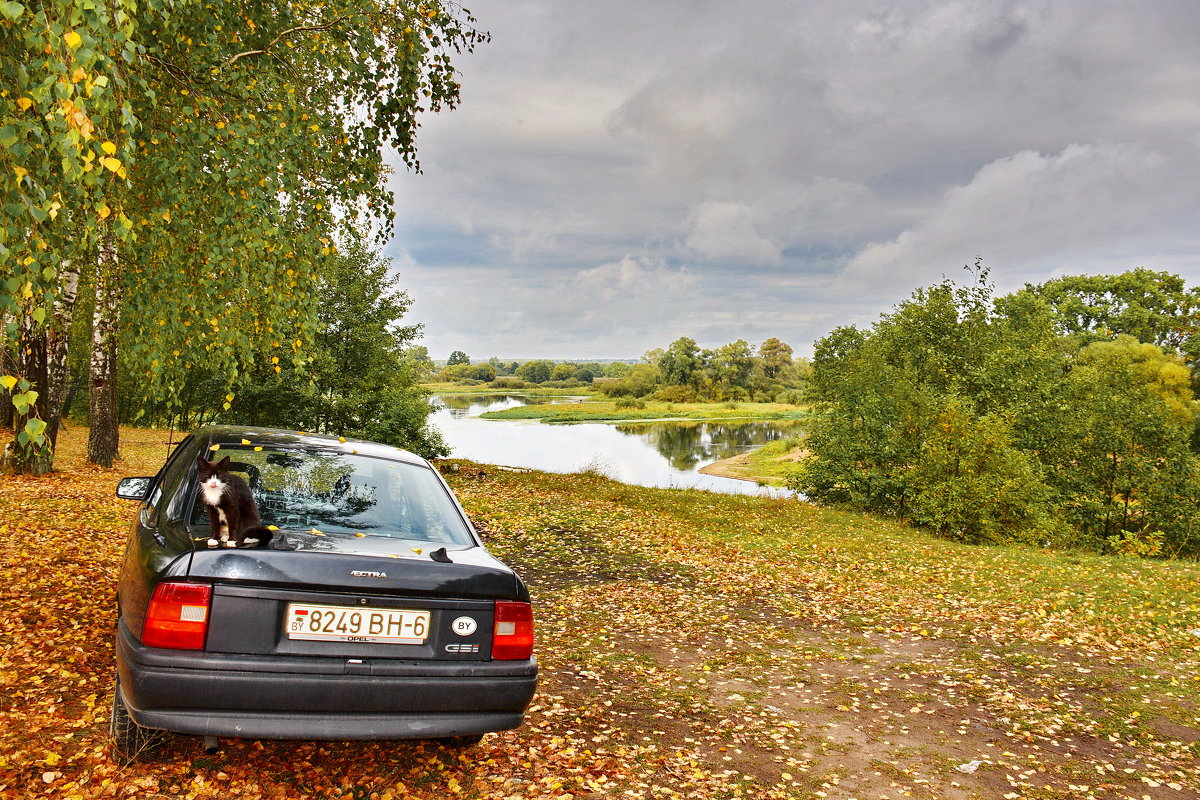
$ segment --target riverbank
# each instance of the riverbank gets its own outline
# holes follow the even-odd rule
[[[801,436],[790,436],[785,439],[770,443],[750,451],[700,467],[699,472],[704,474],[755,482],[761,485],[779,487],[784,486],[790,473],[796,469],[797,465],[808,453]]]
[[[936,539],[900,524],[788,500],[637,487],[586,474],[516,472],[463,461],[446,462],[442,469],[491,551],[517,568],[529,585],[535,608],[541,683],[524,725],[459,753],[426,741],[342,742],[221,740],[221,751],[206,755],[198,738],[172,735],[133,766],[112,764],[106,748],[112,687],[113,585],[136,504],[113,497],[118,478],[153,473],[167,455],[168,433],[122,429],[122,460],[111,470],[83,464],[88,430],[74,427],[60,435],[59,471],[49,476],[0,478],[0,514],[14,528],[0,540],[0,573],[13,613],[0,616],[4,702],[0,707],[0,796],[108,797],[149,796],[173,800],[284,797],[438,800],[445,797],[600,798],[870,798],[1172,800],[1200,795],[1200,567],[1191,563],[1148,561],[1032,549],[970,547]]]
[[[624,422],[682,420],[709,421],[798,420],[805,419],[806,411],[801,407],[777,403],[671,403],[640,399],[633,405],[617,400],[588,397],[574,403],[535,403],[502,410],[485,412],[480,416],[485,419],[537,420],[547,423],[600,422]]]
[[[441,395],[461,395],[506,396],[515,395],[539,397],[574,397],[599,396],[599,394],[589,386],[581,386],[577,388],[564,388],[544,387],[534,384],[524,384],[521,388],[507,387],[495,387],[489,384],[467,385],[456,383],[421,383],[421,388],[432,394]]]

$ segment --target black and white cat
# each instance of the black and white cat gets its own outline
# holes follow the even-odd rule
[[[229,471],[230,460],[228,456],[217,462],[210,462],[201,454],[197,459],[201,498],[209,517],[213,537],[208,540],[208,547],[252,547],[265,545],[272,537],[272,531],[262,525],[251,491],[245,480]]]

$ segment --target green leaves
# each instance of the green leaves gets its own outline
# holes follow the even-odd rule
[[[264,351],[285,359],[297,373],[307,368],[305,354],[317,326],[319,272],[339,236],[348,238],[362,224],[385,238],[394,211],[381,145],[397,141],[403,158],[416,169],[414,134],[419,111],[456,105],[459,89],[449,55],[486,40],[466,11],[431,0],[418,11],[406,3],[298,0],[209,6],[128,0],[99,3],[56,0],[28,5],[0,0],[0,32],[5,37],[0,82],[10,90],[0,102],[0,191],[0,304],[13,334],[29,320],[26,338],[39,336],[50,318],[64,261],[102,272],[120,288],[114,301],[139,308],[121,327],[122,384],[148,405],[178,410],[196,370],[220,376],[213,407],[236,407],[222,396]],[[95,264],[97,243],[113,239],[116,258]],[[38,396],[21,390],[22,408],[38,416]],[[22,444],[37,442],[40,432],[27,428]]]
[[[1200,521],[1200,460],[1188,449],[1198,413],[1182,360],[1126,335],[1080,347],[1082,339],[1055,335],[1056,318],[1035,286],[992,303],[988,284],[962,287],[948,281],[916,292],[867,332],[841,327],[816,344],[813,383],[819,402],[808,443],[813,455],[789,485],[814,499],[907,518],[951,538],[972,541],[1013,541],[1065,543],[1103,550],[1116,544],[1132,553],[1162,539],[1162,554],[1196,553]]]
[[[40,419],[33,418],[28,420],[23,429],[17,435],[17,440],[20,445],[24,447],[32,445],[39,447],[43,446],[45,443],[44,431],[46,430],[47,424]]]

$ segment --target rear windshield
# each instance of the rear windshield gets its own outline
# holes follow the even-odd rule
[[[228,446],[222,445],[219,451],[210,455],[215,459],[231,456],[230,471],[248,482],[263,524],[289,530],[371,535],[468,546],[473,543],[465,523],[441,482],[427,467],[353,454]],[[193,525],[208,527],[208,517],[198,492],[192,516]]]

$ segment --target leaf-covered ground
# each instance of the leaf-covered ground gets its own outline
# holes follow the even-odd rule
[[[451,462],[447,474],[494,551],[524,572],[535,598],[543,681],[525,726],[460,753],[417,742],[360,743],[224,741],[222,752],[207,756],[196,738],[173,736],[132,764],[113,764],[105,741],[112,686],[113,581],[133,506],[112,496],[119,476],[153,473],[167,452],[165,432],[124,431],[123,460],[114,471],[82,465],[83,430],[66,435],[55,476],[0,479],[0,797],[325,798],[565,797],[932,798],[1194,798],[1200,795],[1200,575],[1197,566],[947,544],[896,525],[788,501],[629,487],[594,476],[556,476]]]

